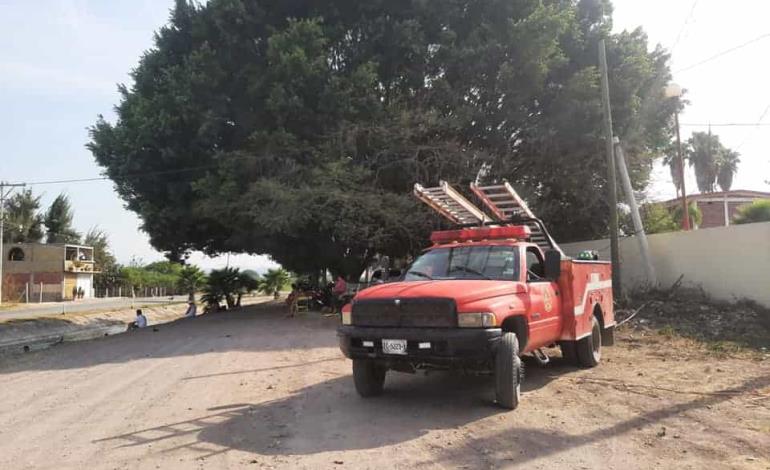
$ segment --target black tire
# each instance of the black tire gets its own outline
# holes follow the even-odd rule
[[[601,339],[602,333],[600,325],[596,317],[592,315],[592,329],[590,335],[577,341],[576,346],[577,352],[578,364],[583,367],[594,367],[598,365],[601,359],[601,348],[602,344]]]
[[[578,360],[577,355],[576,342],[574,341],[565,341],[560,343],[560,347],[562,354],[563,364],[571,366],[578,366]]]
[[[506,332],[502,337],[496,353],[495,364],[496,400],[499,406],[512,410],[518,407],[520,399],[521,387],[521,383],[523,379],[523,365],[519,353],[519,346],[517,337],[514,333]]]
[[[353,360],[353,376],[356,390],[361,397],[371,397],[379,395],[383,392],[383,389],[386,372],[385,368],[376,364],[372,361],[366,360]]]

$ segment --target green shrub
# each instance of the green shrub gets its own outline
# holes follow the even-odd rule
[[[746,205],[739,207],[738,211],[734,218],[734,224],[744,224],[760,222],[766,222],[770,221],[770,200],[764,199],[766,200],[758,200]]]

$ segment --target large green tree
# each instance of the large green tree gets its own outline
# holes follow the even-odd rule
[[[353,277],[377,253],[396,256],[417,252],[438,220],[410,196],[414,182],[432,185],[443,179],[465,186],[479,176],[487,181],[507,179],[523,193],[562,241],[605,235],[608,213],[597,57],[598,40],[607,39],[615,127],[625,146],[636,190],[645,187],[653,159],[670,140],[668,122],[676,103],[663,98],[662,87],[670,79],[666,53],[658,48],[649,53],[647,38],[641,30],[611,35],[611,3],[601,0],[296,0],[211,0],[202,7],[178,0],[168,24],[157,33],[155,48],[147,51],[132,74],[134,85],[122,88],[116,123],[97,120],[89,147],[131,209],[139,214],[154,246],[179,259],[186,251],[267,253],[289,270],[306,274],[327,269]]]
[[[44,234],[43,227],[43,216],[39,213],[40,205],[40,196],[35,197],[31,190],[24,190],[15,194],[5,201],[5,215],[4,236],[6,241],[14,243],[39,242],[43,239]]]
[[[49,207],[44,217],[44,223],[47,235],[46,240],[47,243],[80,243],[81,235],[73,228],[73,211],[68,197],[64,194],[60,194],[54,200]]]

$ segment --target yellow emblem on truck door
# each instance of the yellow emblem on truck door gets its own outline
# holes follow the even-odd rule
[[[547,288],[544,292],[544,308],[546,312],[550,312],[551,311],[553,307],[552,298],[552,294],[549,289],[548,291]]]

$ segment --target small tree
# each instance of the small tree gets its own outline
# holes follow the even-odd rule
[[[645,207],[642,215],[643,217],[643,224],[647,233],[651,234],[677,231],[680,226],[676,222],[667,208],[661,204],[650,204]]]
[[[241,303],[242,296],[250,293],[260,288],[260,279],[247,272],[242,272],[238,274],[237,283],[237,297],[236,306],[240,307]]]
[[[195,301],[195,293],[205,285],[206,281],[206,276],[197,266],[189,265],[183,268],[179,273],[178,282],[178,289],[182,292],[187,292],[189,301]]]
[[[47,233],[46,243],[80,243],[81,235],[73,228],[73,212],[68,197],[64,194],[60,194],[52,203],[46,213],[44,219],[44,223]]]
[[[202,299],[205,304],[215,310],[219,309],[222,301],[226,302],[228,308],[232,308],[236,306],[236,296],[240,290],[239,275],[239,270],[236,268],[226,268],[219,270],[212,270],[208,277],[206,284],[203,290],[204,292]]]
[[[278,298],[281,289],[290,281],[291,277],[287,271],[281,268],[276,269],[270,269],[264,276],[260,287],[263,292],[268,295],[272,295],[276,298]]]
[[[770,200],[757,200],[752,203],[740,207],[734,219],[734,224],[746,224],[760,222],[770,222]]]
[[[24,190],[14,195],[5,202],[5,216],[4,235],[6,242],[14,242],[18,243],[33,242],[40,242],[43,237],[43,217],[38,212],[40,208],[40,196],[34,197],[31,190]]]
[[[690,222],[695,226],[699,226],[702,222],[702,213],[698,207],[694,203],[690,203],[688,209]],[[681,226],[683,221],[682,214],[682,210],[681,205],[678,205],[673,209],[672,216],[677,225]]]

